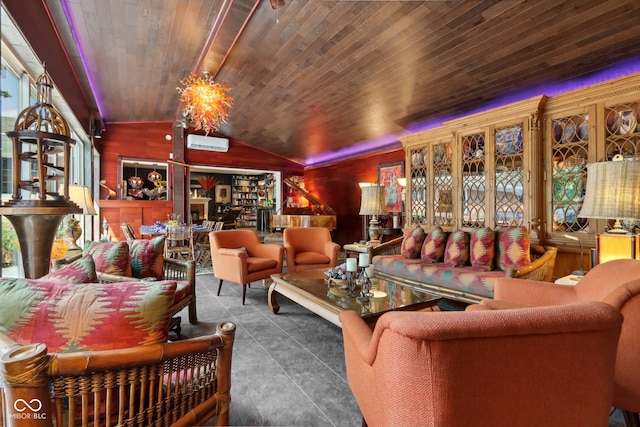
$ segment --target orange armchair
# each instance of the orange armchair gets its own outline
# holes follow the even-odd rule
[[[569,304],[581,301],[603,301],[622,312],[624,320],[618,345],[612,406],[623,409],[627,425],[640,425],[638,414],[640,410],[640,260],[630,259],[621,259],[598,264],[573,286],[561,285],[529,280],[502,278],[495,281],[494,300],[482,300],[479,305],[468,306],[468,310],[511,308],[517,306],[544,306],[562,304]]]
[[[289,272],[320,268],[330,268],[336,266],[340,247],[337,243],[333,242],[329,230],[321,227],[306,227],[304,228],[286,228],[283,233],[283,240],[286,251],[287,268]]]
[[[608,424],[616,348],[622,317],[619,311],[604,303],[588,302],[573,305],[473,312],[389,312],[380,317],[373,330],[352,310],[340,314],[343,332],[347,379],[363,415],[363,426],[398,426],[525,425],[602,426]]]
[[[284,247],[276,244],[265,244],[261,243],[256,232],[250,229],[234,229],[230,230],[213,231],[209,233],[210,246],[214,277],[219,279],[217,294],[219,296],[223,280],[234,282],[242,285],[242,303],[244,306],[247,285],[254,281],[270,278],[271,274],[282,272],[284,253]]]

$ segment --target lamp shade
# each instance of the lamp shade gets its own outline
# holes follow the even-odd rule
[[[640,219],[640,161],[610,161],[587,164],[587,180],[585,197],[578,217],[585,218],[614,219],[622,219],[631,220]]]
[[[371,186],[361,188],[362,192],[360,212],[358,213],[361,215],[382,215],[387,213],[386,208],[384,186],[373,185]]]
[[[69,196],[70,200],[79,206],[82,210],[84,215],[93,215],[97,214],[88,186],[74,185],[69,185]]]

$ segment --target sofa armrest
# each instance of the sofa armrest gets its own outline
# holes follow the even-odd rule
[[[377,255],[396,255],[401,253],[401,249],[402,243],[404,239],[404,236],[399,236],[389,241],[376,246],[371,248],[371,256],[372,258]]]
[[[81,258],[83,253],[79,253],[70,257],[60,258],[55,259],[51,260],[52,270],[53,271],[59,270],[61,268]]]
[[[343,337],[346,351],[350,350],[358,354],[361,359],[367,364],[370,365],[374,362],[377,351],[377,342],[372,345],[372,340],[373,332],[359,314],[354,311],[347,310],[339,314],[339,319],[342,325]]]
[[[544,247],[532,243],[530,251],[531,257],[531,263],[513,272],[507,272],[508,277],[538,280],[542,280],[548,282],[552,282],[553,272],[558,248],[549,246]]]

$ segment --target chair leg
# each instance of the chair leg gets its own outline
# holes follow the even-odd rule
[[[247,284],[243,284],[242,287],[242,305],[246,304],[245,303],[245,300]]]
[[[640,427],[640,418],[638,413],[630,412],[631,411],[622,410],[625,422],[627,426],[628,427]]]
[[[189,319],[189,323],[194,325],[198,323],[197,314],[196,298],[193,295],[191,303],[189,305],[188,311]]]
[[[217,294],[218,297],[220,294],[220,292],[223,280],[221,279],[219,279]]]

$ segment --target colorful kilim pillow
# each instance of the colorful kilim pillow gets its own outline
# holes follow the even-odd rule
[[[517,227],[503,228],[497,229],[497,252],[496,256],[497,262],[497,267],[501,270],[505,271],[509,269],[517,269],[530,264],[530,241],[527,228],[523,226]]]
[[[96,283],[97,281],[95,265],[92,255],[88,254],[83,256],[79,259],[57,270],[53,271],[37,280],[44,280],[74,283]]]
[[[0,332],[5,333],[20,344],[45,343],[50,352],[72,352],[90,350],[110,350],[166,342],[176,286],[175,281],[141,282],[124,282],[116,284],[76,284],[41,280],[19,279],[0,279]]]
[[[132,277],[139,278],[143,278],[152,277],[158,279],[162,279],[164,275],[163,271],[164,257],[164,252],[165,236],[158,236],[149,240],[145,239],[129,241],[130,251],[130,260]]]
[[[462,267],[468,265],[470,256],[469,251],[469,243],[470,241],[469,234],[461,230],[457,230],[450,233],[447,241],[444,259],[444,263],[445,263],[454,267]]]
[[[103,242],[87,241],[85,244],[83,254],[92,254],[95,264],[96,271],[112,274],[131,277],[131,269],[129,253],[129,247],[127,241],[117,242]]]
[[[403,257],[409,259],[413,258],[417,258],[420,256],[421,250],[425,237],[425,232],[420,226],[416,226],[408,231],[406,235],[403,240],[401,247],[401,253]]]
[[[495,246],[495,232],[490,228],[485,227],[473,231],[471,235],[470,258],[471,265],[474,267],[483,269],[487,271],[493,270]]]
[[[427,235],[422,246],[420,258],[431,262],[441,262],[443,258],[446,246],[447,238],[447,233],[443,231],[441,227],[437,227],[427,234]]]

